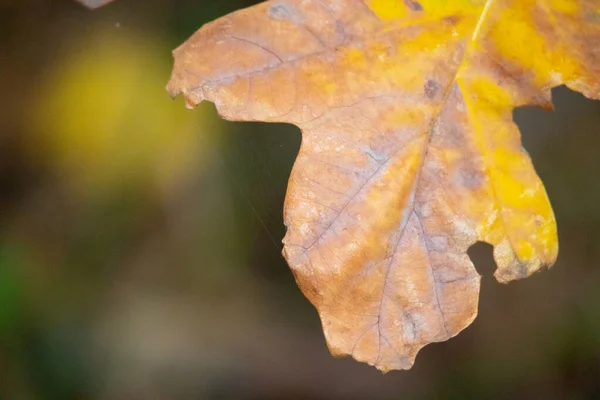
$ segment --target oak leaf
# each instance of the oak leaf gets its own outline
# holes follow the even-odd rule
[[[174,52],[175,65],[168,89],[172,96],[182,93],[191,107],[206,99],[215,103],[222,117],[232,120],[294,123],[302,129],[302,145],[290,178],[283,216],[287,229],[283,252],[304,294],[317,307],[330,351],[336,355],[351,355],[384,371],[410,368],[418,351],[427,344],[446,340],[470,325],[477,313],[480,278],[466,252],[477,240],[493,244],[497,279],[502,282],[523,278],[554,263],[558,248],[555,218],[543,186],[521,144],[519,131],[512,119],[512,109],[525,105],[551,106],[551,87],[563,84],[592,98],[600,98],[600,4],[595,0],[274,0],[230,14],[204,26]]]

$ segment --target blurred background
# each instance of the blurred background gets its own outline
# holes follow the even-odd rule
[[[302,295],[280,253],[283,234],[282,207],[288,176],[300,143],[299,129],[289,125],[233,123],[220,120],[210,103],[188,111],[180,98],[172,101],[164,90],[172,64],[171,51],[204,23],[253,2],[248,0],[119,0],[93,12],[70,0],[0,0],[0,398],[4,400],[237,399],[586,399],[600,397],[600,104],[563,88],[554,89],[555,112],[527,107],[514,111],[537,170],[544,181],[558,219],[561,248],[558,262],[551,271],[504,286],[492,280],[494,266],[489,245],[475,245],[470,253],[483,277],[479,316],[471,326],[449,342],[429,345],[419,355],[413,370],[383,374],[366,365],[329,356],[316,311]]]

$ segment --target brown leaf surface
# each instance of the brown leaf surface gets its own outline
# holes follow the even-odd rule
[[[418,351],[428,343],[444,341],[471,324],[477,313],[480,278],[466,252],[478,239],[494,245],[494,256],[498,266],[495,276],[503,282],[525,277],[555,262],[558,249],[555,220],[543,186],[522,146],[512,115],[512,108],[530,103],[551,107],[550,88],[564,83],[590,97],[600,98],[600,6],[597,0],[448,0],[274,0],[233,13],[203,27],[175,52],[175,66],[168,90],[174,96],[182,92],[191,107],[206,99],[215,103],[224,119],[294,123],[303,130],[302,146],[290,177],[284,216],[287,229],[284,254],[304,294],[317,307],[331,353],[350,356],[385,370],[410,368]]]

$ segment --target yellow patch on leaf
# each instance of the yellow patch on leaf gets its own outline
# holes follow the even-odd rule
[[[296,123],[303,131],[302,146],[291,175],[284,211],[286,230],[284,254],[302,290],[318,310],[329,347],[335,355],[351,355],[384,371],[411,368],[418,351],[429,343],[447,340],[469,325],[477,314],[480,279],[466,252],[477,240],[492,243],[498,268],[495,275],[502,282],[523,278],[554,263],[558,249],[555,219],[545,191],[521,142],[518,129],[512,120],[512,109],[526,104],[551,107],[550,89],[562,83],[592,98],[600,98],[600,23],[597,2],[588,0],[272,0],[208,23],[175,51],[175,65],[168,89],[173,96],[183,94],[191,107],[204,100],[215,102],[221,115],[232,120]]]
[[[407,5],[403,2],[395,0],[368,0],[367,3],[368,7],[381,19],[397,19],[405,17],[409,12]]]

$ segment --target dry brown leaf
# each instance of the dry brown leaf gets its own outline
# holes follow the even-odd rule
[[[480,278],[466,252],[478,240],[492,244],[498,268],[495,275],[502,283],[525,277],[554,263],[558,249],[555,220],[543,186],[521,144],[519,132],[511,117],[513,108],[531,103],[551,108],[550,88],[563,84],[592,98],[600,98],[600,2],[594,0],[274,0],[233,13],[203,27],[175,52],[175,66],[168,90],[174,96],[182,92],[191,107],[206,99],[215,103],[224,119],[296,123],[303,131],[302,145],[289,182],[284,217],[287,230],[284,254],[303,292],[317,308],[330,349],[336,355],[351,355],[384,371],[410,368],[418,351],[428,343],[444,341],[471,324],[477,313]]]

